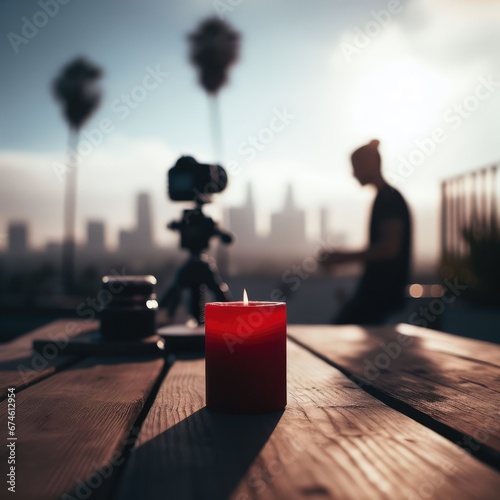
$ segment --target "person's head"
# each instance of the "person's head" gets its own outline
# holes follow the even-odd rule
[[[369,184],[376,184],[381,177],[381,158],[378,150],[379,140],[372,140],[371,142],[357,149],[351,156],[351,160],[353,167],[353,175],[363,186]]]

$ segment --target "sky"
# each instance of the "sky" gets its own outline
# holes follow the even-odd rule
[[[439,185],[443,179],[500,161],[499,121],[500,115],[500,0],[312,0],[239,0],[202,1],[58,0],[37,1],[0,0],[0,56],[2,63],[0,105],[0,234],[4,243],[8,220],[30,221],[30,242],[37,247],[61,237],[64,178],[59,167],[64,164],[68,130],[49,87],[62,66],[77,55],[84,55],[104,68],[102,105],[83,128],[82,138],[96,143],[83,150],[78,172],[77,236],[82,240],[87,219],[106,219],[108,244],[116,244],[118,229],[132,227],[136,192],[151,193],[157,242],[174,242],[176,237],[165,229],[165,223],[178,216],[182,207],[166,198],[166,172],[181,154],[190,154],[202,162],[220,161],[230,172],[229,188],[207,210],[222,220],[224,208],[242,204],[247,182],[252,184],[258,211],[258,230],[264,235],[269,229],[269,214],[281,208],[288,183],[294,187],[297,205],[307,211],[309,237],[318,238],[317,215],[322,206],[331,211],[330,231],[344,233],[350,246],[366,244],[369,207],[374,195],[372,188],[361,188],[352,177],[349,156],[354,149],[374,138],[379,138],[385,176],[406,196],[414,217],[417,260],[435,259],[439,251]],[[198,84],[196,72],[188,60],[187,36],[206,16],[221,16],[242,34],[241,54],[218,98],[222,121],[223,156],[217,159],[212,146],[208,98]],[[140,89],[147,74],[155,75],[157,86],[149,90]],[[272,123],[282,123],[274,132],[266,131]],[[263,138],[252,147],[252,137]],[[100,131],[103,120],[109,126]]]

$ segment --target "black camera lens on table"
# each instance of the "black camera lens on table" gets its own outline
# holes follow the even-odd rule
[[[101,323],[100,330],[103,339],[114,340],[129,340],[150,337],[156,333],[156,313],[158,306],[154,289],[156,278],[150,275],[143,276],[104,276],[102,280],[102,289],[108,298],[101,314]]]
[[[156,331],[156,313],[158,306],[154,289],[156,278],[150,275],[132,276],[103,276],[101,290],[98,295],[101,309],[100,316],[100,328],[96,330],[89,330],[69,338],[67,344],[57,352],[60,356],[72,354],[92,356],[160,356],[165,354],[165,343]],[[44,353],[48,346],[54,345],[53,338],[33,340],[33,349],[38,352]]]

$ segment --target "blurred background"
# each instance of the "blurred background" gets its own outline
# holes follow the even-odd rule
[[[500,1],[490,0],[362,0],[358,1],[170,0],[47,0],[31,1],[1,0],[0,7],[2,90],[0,97],[0,340],[4,341],[58,316],[81,316],[87,300],[95,298],[103,274],[154,274],[162,290],[186,255],[179,247],[178,234],[166,229],[166,223],[178,217],[184,205],[170,201],[166,194],[166,173],[180,155],[191,155],[201,162],[220,162],[229,173],[229,187],[206,208],[206,213],[238,236],[234,244],[223,249],[215,241],[210,250],[237,300],[246,286],[251,299],[269,300],[272,290],[279,289],[287,296],[289,322],[327,323],[355,286],[359,268],[351,266],[326,275],[315,263],[318,248],[355,249],[367,244],[370,205],[376,192],[360,186],[351,175],[350,152],[373,138],[379,138],[385,177],[403,193],[411,208],[414,223],[413,276],[408,291],[408,307],[393,319],[498,342],[500,322],[498,200],[500,189],[496,166],[500,158]],[[79,142],[74,144],[78,167],[75,228],[76,253],[74,290],[66,294],[61,274],[65,178],[68,162],[68,127],[51,85],[66,63],[83,55],[103,70],[98,83],[103,95],[98,106],[79,131]],[[210,103],[189,60],[188,37],[207,16],[223,19],[241,35],[240,55],[218,97],[222,148],[214,151]],[[441,300],[445,292],[457,298],[450,304]]]

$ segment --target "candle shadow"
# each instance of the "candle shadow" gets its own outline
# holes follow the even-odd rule
[[[204,407],[149,441],[134,449],[130,456],[120,487],[121,493],[126,492],[126,498],[156,498],[156,495],[165,494],[168,498],[183,499],[218,500],[229,498],[244,476],[272,434],[284,411],[258,415],[227,415],[213,412]],[[152,492],[143,486],[148,482],[153,483],[158,491]]]

